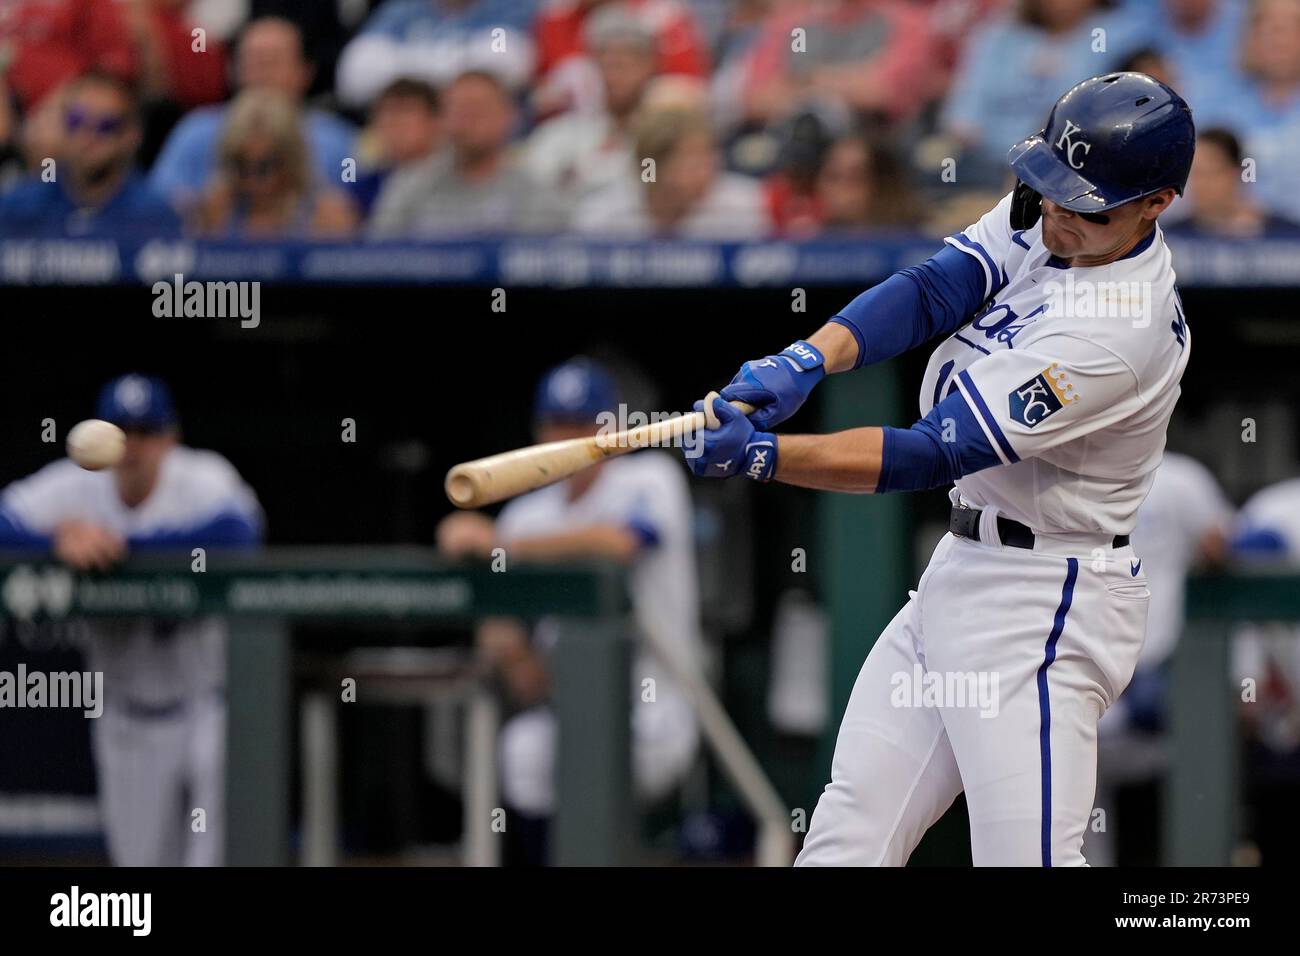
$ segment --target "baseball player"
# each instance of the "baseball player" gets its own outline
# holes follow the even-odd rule
[[[119,866],[220,865],[224,853],[225,673],[226,626],[221,619],[207,618],[178,623],[143,619],[88,622],[87,664],[104,675],[105,706],[91,733],[110,859]],[[263,517],[255,496],[225,457],[179,445],[178,420],[168,388],[158,379],[131,374],[107,383],[99,398],[96,417],[118,424],[127,434],[124,458],[111,470],[87,472],[65,457],[0,491],[0,547],[41,550],[79,570],[107,570],[132,553],[153,550],[182,553],[188,567],[192,548],[248,548],[262,541]],[[203,809],[203,827],[197,827],[194,809]]]
[[[1191,342],[1158,218],[1184,189],[1195,147],[1191,110],[1172,89],[1141,73],[1114,73],[1083,80],[1057,101],[1043,130],[1010,149],[1009,162],[1019,181],[1002,201],[923,264],[902,271],[857,297],[808,340],[743,366],[720,396],[757,406],[748,418],[713,394],[696,406],[711,417],[702,454],[687,461],[701,477],[735,476],[834,491],[876,493],[953,485],[950,526],[909,600],[879,637],[860,671],[841,725],[829,784],[818,801],[798,865],[903,865],[922,836],[964,789],[969,810],[973,862],[979,865],[1083,865],[1082,842],[1094,795],[1098,720],[1130,681],[1142,645],[1149,596],[1143,565],[1127,538],[1158,464]],[[827,435],[777,435],[768,430],[793,414],[821,378],[883,361],[938,337],[920,391],[921,420],[909,428],[865,427]],[[914,672],[925,676],[927,692],[910,699],[896,691]],[[971,680],[996,689],[993,705],[963,692]]]
[[[682,668],[700,669],[702,651],[691,503],[686,475],[668,452],[642,451],[635,455],[614,458],[510,502],[495,521],[481,514],[460,511],[445,518],[438,530],[439,549],[451,556],[488,557],[494,548],[503,547],[508,561],[599,560],[627,565],[636,628],[674,656]],[[541,622],[530,640],[512,623],[495,619],[480,626],[479,641],[496,665],[519,711],[502,727],[500,761],[503,792],[508,805],[536,821],[554,813],[555,716],[546,701],[545,653],[553,639],[549,622]],[[667,796],[689,771],[698,749],[698,728],[688,697],[656,654],[639,642],[632,674],[632,763],[638,796],[651,801]],[[533,410],[539,443],[592,435],[597,431],[600,415],[618,407],[617,388],[607,371],[587,359],[575,359],[549,371],[539,383]]]

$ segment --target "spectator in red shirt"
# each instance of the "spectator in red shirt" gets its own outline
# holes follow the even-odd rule
[[[586,49],[585,30],[588,19],[596,9],[610,5],[610,0],[550,0],[538,15],[533,32],[538,55],[537,74],[539,81],[534,94],[534,109],[542,118],[566,110],[597,111],[600,107],[601,79]],[[708,54],[692,12],[683,0],[615,0],[625,11],[647,25],[656,38],[656,73],[706,78],[709,72]]]
[[[843,103],[859,114],[899,122],[913,118],[938,91],[932,74],[938,52],[927,8],[898,0],[845,0],[836,4],[812,0],[779,7],[771,18],[753,53],[743,98],[747,118],[763,123],[779,120],[810,101],[826,97]],[[802,35],[805,47],[797,52],[792,46]]]
[[[94,68],[127,80],[135,79],[136,59],[131,35],[116,0],[10,0],[0,4],[0,66],[8,59],[7,82],[24,113],[69,80]]]
[[[136,41],[140,65],[140,91],[145,98],[171,101],[187,108],[222,101],[226,95],[226,51],[223,43],[204,28],[199,40],[192,31],[203,26],[190,20],[191,0],[130,0],[126,7],[130,29]]]

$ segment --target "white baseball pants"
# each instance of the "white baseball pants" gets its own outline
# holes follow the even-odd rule
[[[214,694],[190,700],[178,714],[161,717],[139,717],[107,705],[102,715],[92,722],[92,743],[96,764],[101,810],[111,861],[118,866],[216,866],[224,860],[225,750],[226,705],[224,697]],[[195,833],[194,809],[203,809],[204,830]]]
[[[986,543],[945,535],[909,601],[881,634],[862,667],[845,712],[834,753],[831,780],[817,803],[797,865],[903,865],[924,834],[964,789],[969,812],[973,863],[980,865],[1054,866],[1085,865],[1081,847],[1094,802],[1098,721],[1131,679],[1143,639],[1149,595],[1141,564],[1130,548],[1112,549],[1110,538],[1093,535],[1038,536],[1035,550],[1003,547],[981,529]]]

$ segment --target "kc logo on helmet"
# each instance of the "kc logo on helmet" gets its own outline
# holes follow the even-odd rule
[[[1083,168],[1083,157],[1080,157],[1078,162],[1075,161],[1075,150],[1082,148],[1084,156],[1090,151],[1092,144],[1086,142],[1081,138],[1076,142],[1072,137],[1076,134],[1082,132],[1081,128],[1067,119],[1065,128],[1054,145],[1065,152],[1067,161],[1072,168],[1077,169]]]

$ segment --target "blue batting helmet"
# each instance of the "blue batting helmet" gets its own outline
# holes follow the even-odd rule
[[[177,424],[177,417],[170,391],[161,379],[134,374],[128,374],[110,381],[101,390],[96,409],[96,417],[117,425],[125,430],[160,431]]]
[[[1195,132],[1190,107],[1173,89],[1145,74],[1128,72],[1099,75],[1075,85],[1057,101],[1043,130],[1013,147],[1007,159],[1021,182],[1061,207],[1083,213],[1105,211],[1167,187],[1174,187],[1181,196],[1189,174],[1195,147]]]
[[[536,420],[588,424],[595,424],[599,413],[614,410],[618,402],[618,391],[614,379],[603,367],[585,358],[574,358],[548,371],[538,383],[534,404],[534,416]]]

